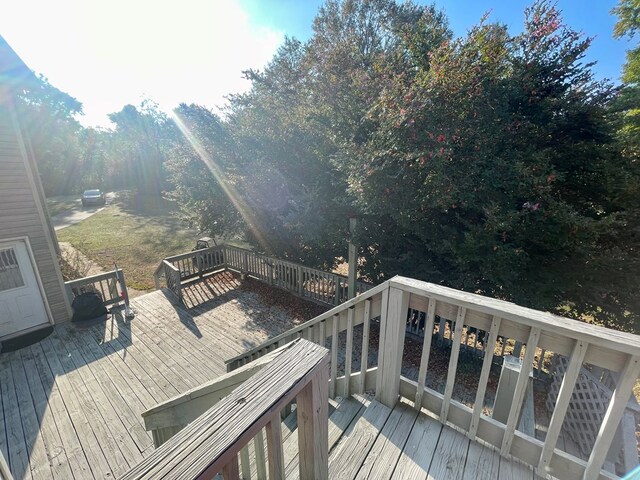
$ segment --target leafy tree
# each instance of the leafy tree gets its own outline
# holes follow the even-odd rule
[[[617,118],[611,106],[618,92],[611,84],[594,80],[592,66],[583,59],[591,41],[564,24],[556,7],[542,0],[528,9],[523,33],[512,37],[504,25],[490,23],[486,17],[463,38],[453,39],[444,15],[433,7],[383,0],[330,0],[318,11],[312,37],[304,43],[289,38],[263,72],[245,72],[253,87],[247,94],[232,96],[222,119],[199,106],[181,106],[176,113],[189,141],[181,141],[170,164],[177,195],[195,223],[217,234],[244,232],[249,240],[270,253],[328,268],[346,251],[347,217],[355,214],[363,219],[358,234],[364,260],[360,273],[375,281],[402,274],[522,303],[537,308],[558,310],[606,324],[633,330],[638,310],[634,295],[638,288],[636,234],[638,176],[631,155],[621,153]]]
[[[111,149],[112,167],[117,175],[115,183],[122,187],[135,188],[141,193],[158,195],[163,190],[165,177],[163,166],[166,159],[166,147],[175,137],[175,130],[172,122],[151,102],[145,99],[138,108],[132,105],[127,105],[119,112],[113,113],[108,116],[116,127],[111,140]]]
[[[45,193],[49,195],[68,193],[81,188],[82,174],[89,167],[81,163],[79,153],[81,149],[78,136],[82,128],[75,118],[82,113],[82,104],[74,98],[51,85],[46,78],[40,76],[36,84],[21,95],[17,106],[22,124],[30,140],[38,166]]]
[[[545,309],[570,308],[569,313],[632,329],[633,286],[638,280],[619,268],[623,255],[612,255],[613,232],[625,225],[623,193],[629,185],[628,164],[616,149],[614,130],[607,118],[607,108],[616,91],[609,83],[594,81],[591,65],[581,62],[591,41],[563,24],[557,9],[541,1],[526,11],[525,31],[512,39],[504,26],[483,22],[464,38],[444,43],[429,56],[429,64],[420,63],[413,79],[393,78],[376,108],[369,113],[381,126],[365,145],[353,147],[348,173],[351,179],[350,188],[368,217],[361,231],[366,274],[378,280],[400,273]]]

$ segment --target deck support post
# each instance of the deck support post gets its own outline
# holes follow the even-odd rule
[[[354,239],[357,225],[357,218],[351,217],[349,220],[349,231],[348,264],[348,299],[354,298],[356,295],[356,284],[357,262],[357,246]]]
[[[407,314],[409,306],[409,293],[397,288],[391,287],[383,293],[382,300],[379,341],[378,366],[378,371],[376,385],[376,399],[388,407],[393,408],[397,402],[399,394],[400,374],[405,335]]]
[[[329,382],[328,369],[324,367],[297,396],[297,412],[299,459],[299,475],[301,479],[307,479],[328,480],[328,387]]]

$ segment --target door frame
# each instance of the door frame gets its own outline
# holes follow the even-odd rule
[[[7,339],[46,327],[50,325],[54,325],[53,317],[44,288],[40,274],[28,236],[18,236],[20,237],[0,238],[0,244],[16,242],[22,242],[26,247],[28,257],[35,276],[39,292],[42,299],[47,317],[47,323],[25,329],[2,337],[2,339]]]

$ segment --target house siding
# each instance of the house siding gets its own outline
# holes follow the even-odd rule
[[[46,208],[37,189],[39,180],[36,168],[28,157],[28,146],[24,142],[9,104],[0,104],[0,240],[9,238],[28,237],[41,282],[54,323],[66,322],[70,317],[70,309],[66,297],[55,250],[56,240],[49,229]]]

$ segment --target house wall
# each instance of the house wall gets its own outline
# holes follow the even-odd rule
[[[56,254],[57,239],[51,228],[43,198],[37,168],[30,154],[30,147],[20,131],[19,124],[11,105],[5,98],[5,102],[0,102],[0,240],[9,238],[28,237],[40,278],[52,316],[53,323],[58,323],[70,320],[71,310],[65,294],[64,285]]]

